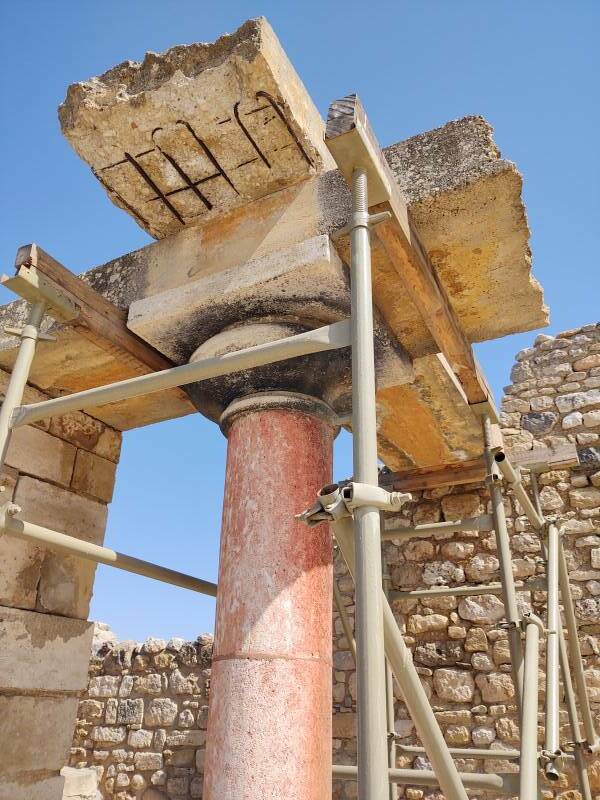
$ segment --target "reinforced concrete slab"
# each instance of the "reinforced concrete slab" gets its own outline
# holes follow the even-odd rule
[[[161,54],[148,52],[142,62],[126,61],[97,77],[70,86],[59,113],[62,130],[78,154],[90,165],[114,203],[129,212],[152,236],[165,237],[211,212],[220,213],[297,182],[334,164],[323,143],[323,121],[266,19],[247,20],[238,30],[209,44],[201,43],[174,47]]]

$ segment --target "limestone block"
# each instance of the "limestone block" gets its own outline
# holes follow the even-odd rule
[[[15,501],[23,510],[22,517],[31,522],[99,544],[103,541],[107,512],[105,505],[61,488],[27,477],[21,477],[15,493]],[[87,618],[95,570],[95,564],[72,557],[47,551],[44,555],[39,580],[37,602],[42,610],[78,618]],[[40,552],[28,545],[33,553]]]
[[[145,752],[135,754],[134,762],[136,769],[143,770],[151,770],[162,769],[163,763],[163,757],[162,753]]]
[[[0,778],[0,800],[60,800],[62,796],[64,784],[64,778],[58,774],[53,776],[38,778],[31,776],[24,776],[22,779],[14,781]]]
[[[111,502],[116,474],[116,464],[112,461],[89,452],[79,449],[76,456],[71,487],[78,492],[91,496],[106,503]]]
[[[49,425],[49,432],[72,443],[77,447],[92,451],[97,444],[104,429],[104,425],[98,420],[82,412],[74,412],[55,418],[51,418]]]
[[[514,698],[514,688],[511,677],[506,673],[489,673],[487,674],[480,674],[476,676],[475,681],[482,694],[483,702],[503,702]]]
[[[37,428],[29,426],[16,427],[13,432],[6,459],[7,464],[24,473],[65,486],[69,486],[72,474],[76,451],[74,446]]]
[[[238,206],[296,183],[333,162],[324,144],[322,120],[267,22],[263,18],[246,22],[233,34],[223,36],[214,43],[174,47],[162,54],[147,53],[142,63],[127,61],[100,76],[71,86],[59,113],[62,129],[75,150],[89,164],[115,204],[127,210],[152,235],[161,239],[206,214]]]
[[[461,617],[477,624],[490,625],[500,621],[504,616],[504,606],[501,600],[494,595],[489,594],[470,597],[466,597],[460,600],[458,607],[458,612]]]
[[[92,768],[81,768],[77,769],[69,767],[63,767],[60,773],[65,780],[63,794],[63,800],[95,800],[98,796],[97,792],[98,786],[98,776],[96,770]]]
[[[569,492],[569,498],[571,505],[575,508],[579,508],[583,509],[594,508],[600,506],[600,488],[594,487],[585,487],[587,488],[574,489]]]
[[[19,778],[26,780],[30,772],[59,771],[67,760],[77,709],[77,697],[44,697],[24,696],[16,695],[0,696],[0,742],[2,742],[2,757],[0,761],[0,786],[9,781],[18,782]]]
[[[80,691],[86,687],[90,648],[93,630],[93,624],[86,621],[4,607],[0,607],[0,640],[2,644],[0,655],[0,690],[21,689],[47,691]]]
[[[145,724],[149,727],[157,727],[165,725],[168,726],[172,724],[176,717],[177,713],[177,704],[168,698],[157,698],[150,701],[147,705],[145,715]]]
[[[451,702],[469,702],[473,697],[475,685],[471,673],[463,670],[442,668],[435,670],[433,677],[433,686],[436,693],[441,700],[445,700]]]

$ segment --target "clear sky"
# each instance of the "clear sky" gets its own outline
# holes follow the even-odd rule
[[[11,271],[17,246],[34,240],[76,273],[146,244],[150,239],[129,216],[114,206],[60,133],[56,112],[69,83],[91,77],[126,59],[140,60],[147,50],[161,51],[175,44],[213,40],[251,17],[266,15],[323,115],[332,100],[351,92],[360,94],[381,144],[386,145],[465,115],[482,114],[492,123],[502,155],[516,162],[524,176],[524,192],[531,228],[535,273],[544,286],[552,317],[549,331],[554,332],[598,320],[599,203],[598,198],[600,105],[598,101],[600,6],[597,2],[447,0],[311,2],[263,1],[140,0],[89,2],[74,0],[1,0],[0,141],[2,155],[0,254],[4,271]],[[215,425],[196,416],[126,433],[106,542],[119,550],[216,580],[225,441]],[[109,622],[122,638],[181,635],[191,637],[213,628],[214,603],[210,599],[100,566],[91,611],[92,618]],[[532,341],[535,332],[476,347],[498,399],[516,351]],[[349,436],[342,436],[335,450],[338,475],[350,474]]]

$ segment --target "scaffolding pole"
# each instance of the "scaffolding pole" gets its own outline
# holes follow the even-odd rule
[[[107,385],[16,408],[12,417],[12,426],[31,424],[49,417],[101,406],[204,380],[301,356],[343,348],[351,345],[349,320],[345,320],[292,336],[212,357],[207,357],[191,363],[127,379]]]
[[[558,779],[558,771],[554,765],[554,761],[561,753],[559,741],[559,631],[561,624],[559,607],[558,552],[559,536],[557,526],[551,523],[548,527],[547,562],[547,598],[546,665],[545,720],[545,740],[544,744],[545,756],[550,760],[545,766],[546,776],[552,780]]]
[[[355,632],[357,651],[358,763],[358,792],[362,800],[388,800],[386,729],[386,703],[382,592],[382,573],[380,517],[378,507],[365,505],[354,510],[354,538],[356,558],[355,581]],[[378,487],[372,287],[370,250],[367,175],[364,169],[356,169],[352,176],[351,265],[352,389],[353,481]]]
[[[512,560],[502,490],[496,473],[490,420],[487,416],[483,422],[486,461],[488,470],[487,482],[490,495],[500,570],[501,583],[503,589],[502,594],[508,626],[508,639],[511,658],[511,666],[518,708],[522,709],[523,691],[523,654],[521,638],[521,620],[517,604],[515,584],[512,568]]]
[[[217,595],[217,585],[213,583],[130,556],[118,552],[62,533],[15,518],[15,514],[22,510],[17,506],[10,503],[0,507],[0,532],[17,539],[25,540],[46,548],[90,561],[110,566],[214,597]]]
[[[382,601],[385,638],[385,653],[397,681],[410,714],[419,735],[424,744],[438,781],[447,800],[466,800],[467,796],[457,768],[448,749],[448,747],[414,665],[410,651],[404,641],[382,587],[378,591]],[[356,565],[354,547],[352,521],[351,517],[341,517],[332,523],[336,539],[350,573],[354,578]]]
[[[518,775],[510,773],[502,774],[476,773],[458,773],[465,787],[482,791],[488,791],[497,794],[505,794],[514,798],[518,793]],[[419,786],[437,786],[441,783],[435,771],[415,769],[391,769],[387,771],[386,779],[394,783]],[[333,765],[332,774],[334,779],[340,780],[357,781],[357,767],[349,765]]]
[[[41,301],[30,305],[27,322],[20,332],[21,342],[2,405],[0,409],[0,472],[4,466],[11,436],[11,421],[14,410],[22,403],[23,395],[28,379],[40,331],[40,326],[45,312],[46,304]]]
[[[586,687],[583,665],[583,659],[579,642],[577,624],[569,580],[568,570],[562,541],[559,536],[558,547],[558,574],[560,593],[563,603],[565,620],[568,636],[568,650],[580,707],[583,727],[589,750],[595,752],[598,748],[598,741]]]
[[[576,700],[569,665],[568,655],[562,625],[559,629],[559,647],[560,665],[566,704],[573,743],[575,763],[583,800],[592,800],[592,796],[584,753],[585,742],[582,738]]]
[[[520,800],[538,800],[538,753],[537,749],[539,648],[540,628],[543,632],[543,625],[539,619],[530,613],[526,618],[524,673],[527,690],[524,694],[523,700],[521,722],[521,740],[520,779],[519,796]]]

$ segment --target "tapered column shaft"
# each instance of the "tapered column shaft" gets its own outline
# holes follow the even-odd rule
[[[212,667],[204,793],[205,800],[279,800],[292,796],[301,800],[326,800],[331,797],[331,675],[332,543],[328,524],[309,528],[293,517],[313,501],[319,487],[331,481],[333,427],[318,415],[290,408],[259,409],[234,416],[229,421],[228,446],[221,543],[214,652]]]

